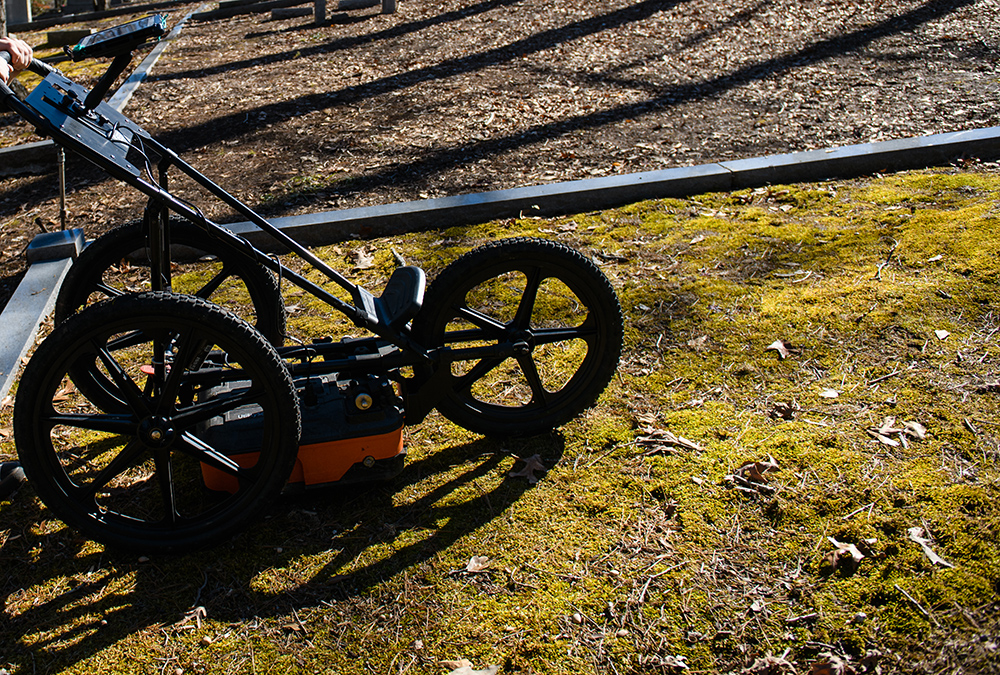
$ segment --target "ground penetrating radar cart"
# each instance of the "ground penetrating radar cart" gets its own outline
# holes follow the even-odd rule
[[[589,258],[559,243],[523,238],[496,241],[469,252],[444,269],[426,289],[422,269],[398,266],[378,296],[355,284],[203,175],[102,99],[140,46],[165,34],[164,18],[151,16],[89,36],[68,51],[72,58],[111,57],[109,69],[90,91],[36,59],[30,68],[44,78],[22,102],[3,84],[0,93],[7,105],[41,132],[147,196],[142,222],[120,226],[90,244],[73,264],[56,301],[56,326],[25,366],[15,401],[14,436],[20,459],[40,499],[66,523],[104,544],[136,550],[182,552],[222,542],[259,515],[286,485],[312,486],[390,476],[399,471],[403,461],[402,426],[419,423],[433,408],[464,428],[487,435],[530,435],[549,431],[593,404],[615,373],[623,341],[623,315],[610,283]],[[301,257],[348,301],[255,248],[168,190],[168,172],[173,167]],[[364,331],[364,336],[285,346],[286,311],[278,279],[294,284]],[[215,262],[192,295],[171,292],[171,252],[184,246]],[[115,283],[114,271],[129,257],[140,259],[151,290],[137,293]],[[238,315],[219,305],[234,282],[246,294]]]

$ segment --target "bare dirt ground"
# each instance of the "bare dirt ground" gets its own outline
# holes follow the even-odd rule
[[[1000,125],[1000,4],[995,0],[867,1],[741,0],[723,4],[706,0],[584,1],[494,0],[410,0],[389,16],[370,10],[332,14],[326,25],[316,26],[311,17],[275,21],[262,14],[205,22],[189,21],[125,111],[219,183],[271,217],[665,168],[760,155]],[[0,184],[0,222],[3,228],[0,297],[11,292],[24,265],[23,247],[39,229],[59,226],[55,177],[4,178]],[[139,196],[77,162],[71,165],[70,224],[93,236],[142,212]],[[171,25],[197,6],[191,4],[169,12]],[[208,205],[204,209],[222,221],[235,216]],[[8,136],[20,133],[8,118],[1,127]],[[40,45],[45,33],[23,36]]]

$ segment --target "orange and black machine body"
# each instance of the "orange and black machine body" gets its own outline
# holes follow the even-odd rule
[[[390,381],[384,377],[370,376],[341,379],[335,373],[295,378],[303,424],[297,459],[285,490],[314,488],[335,483],[345,484],[388,479],[398,474],[403,468],[405,457],[402,428],[404,423],[403,404]],[[261,431],[261,409],[254,405],[247,405],[207,421],[198,435],[209,443],[220,434],[227,435],[227,447],[257,447]],[[205,484],[211,490],[236,492],[236,478],[202,463],[202,473]],[[202,394],[202,400],[238,394],[248,383],[230,382],[210,388]],[[256,452],[230,455],[239,464],[249,466],[256,462]]]

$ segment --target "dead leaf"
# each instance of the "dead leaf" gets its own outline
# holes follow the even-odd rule
[[[770,471],[775,471],[779,468],[775,459],[770,454],[767,461],[759,461],[746,463],[737,469],[737,474],[748,480],[758,483],[766,483],[768,482],[764,474]]]
[[[485,571],[489,567],[490,559],[488,556],[472,556],[469,562],[466,566],[465,571],[469,573],[477,573]]]
[[[695,351],[704,351],[706,347],[705,346],[708,339],[708,335],[703,335],[703,336],[689,340],[687,341],[686,345],[690,348]]]
[[[782,675],[785,673],[790,673],[794,674],[796,672],[793,664],[781,657],[777,657],[769,654],[764,657],[758,657],[752,664],[741,671],[741,675]]]
[[[777,340],[767,347],[766,350],[773,350],[777,351],[779,356],[782,360],[788,357],[791,353],[789,345],[781,340]]]
[[[877,433],[881,434],[885,436],[890,436],[901,432],[902,430],[895,427],[895,417],[890,416],[884,419],[880,427],[877,428]]]
[[[895,417],[885,417],[880,427],[871,427],[867,429],[868,433],[879,442],[890,447],[897,447],[901,445],[908,448],[907,439],[922,440],[926,439],[926,428],[918,422],[911,421],[904,424],[902,428],[897,428]]]
[[[827,567],[829,572],[836,571],[847,576],[854,574],[865,556],[854,543],[840,542],[832,537],[827,538],[834,545],[835,549],[829,552],[824,556],[823,563]]]
[[[908,529],[908,538],[919,545],[930,562],[948,568],[956,567],[942,558],[932,549],[930,540],[924,537],[924,530],[919,527],[912,527]]]
[[[874,436],[879,442],[885,445],[892,447],[898,447],[900,444],[900,442],[893,439],[882,434],[876,433],[875,432]]]
[[[848,675],[853,673],[846,659],[828,652],[820,653],[817,661],[813,663],[810,671],[810,675]]]
[[[794,420],[797,414],[800,409],[796,402],[793,401],[789,403],[783,402],[776,402],[769,415],[774,419]]]
[[[349,256],[353,265],[353,271],[357,271],[369,269],[374,265],[374,256],[366,249],[362,248],[350,253]]]
[[[54,402],[66,402],[76,390],[72,382],[67,382],[66,386],[59,390],[54,396],[52,400]]]
[[[471,661],[464,659],[457,660],[443,660],[439,664],[446,668],[452,669],[452,670],[464,667],[471,667]]]
[[[542,463],[540,459],[540,455],[536,454],[527,458],[516,457],[516,459],[525,462],[525,466],[521,469],[517,471],[511,471],[509,474],[510,477],[524,477],[528,479],[529,484],[536,484],[539,479],[535,472],[547,472],[547,468]]]
[[[704,449],[696,443],[685,438],[676,435],[669,431],[662,429],[648,427],[642,430],[645,435],[636,438],[636,442],[642,445],[653,446],[651,450],[648,451],[644,454],[651,455],[672,448],[680,448],[700,452]]]
[[[925,440],[927,431],[925,427],[919,423],[914,421],[911,421],[904,424],[904,427],[902,433],[916,440]]]
[[[472,668],[471,662],[466,659],[461,659],[456,661],[442,661],[440,665],[452,669],[447,675],[495,675],[498,671],[500,666],[496,665],[488,666],[484,669],[477,670]]]
[[[655,413],[641,413],[636,415],[636,420],[640,425],[649,426],[653,425],[657,421],[658,417]]]
[[[672,655],[668,655],[660,658],[661,666],[682,670],[688,669],[688,666],[686,662],[686,657],[682,655],[670,656]]]
[[[826,388],[819,391],[819,396],[825,398],[834,399],[839,397],[839,392],[833,389]]]

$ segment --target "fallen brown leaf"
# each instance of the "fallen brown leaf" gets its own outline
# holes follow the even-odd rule
[[[928,538],[924,537],[925,531],[920,527],[912,527],[908,529],[908,538],[919,545],[930,562],[948,568],[954,568],[954,565],[946,561],[937,554],[931,546],[931,542]]]
[[[540,455],[536,454],[527,458],[516,457],[516,458],[526,464],[520,470],[508,472],[510,477],[524,477],[528,479],[529,484],[536,484],[539,479],[535,472],[540,472],[544,473],[548,470],[541,461]]]
[[[791,353],[790,349],[788,344],[781,340],[777,340],[767,347],[766,350],[772,350],[776,351],[782,360],[788,357]]]

